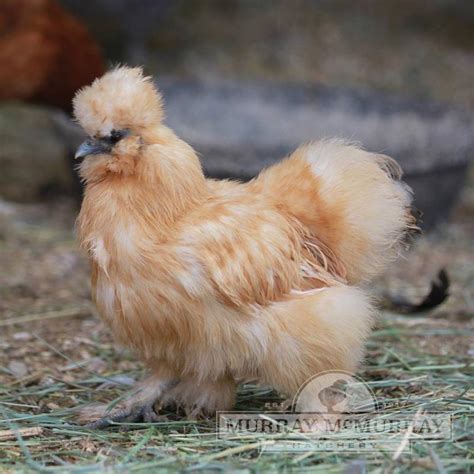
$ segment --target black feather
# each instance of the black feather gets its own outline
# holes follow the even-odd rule
[[[431,282],[431,287],[429,292],[420,303],[413,303],[401,297],[388,297],[388,306],[393,310],[401,313],[410,314],[427,311],[438,306],[448,298],[449,294],[450,280],[446,270],[445,269],[441,269],[438,274],[436,279]]]

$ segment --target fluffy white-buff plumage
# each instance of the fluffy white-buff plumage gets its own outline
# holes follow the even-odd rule
[[[326,140],[302,146],[289,157],[246,183],[205,179],[195,152],[162,123],[162,101],[150,78],[144,77],[140,69],[117,68],[78,93],[74,101],[75,117],[88,134],[103,145],[100,151],[86,157],[80,168],[87,187],[78,222],[80,244],[89,252],[92,265],[93,296],[101,315],[121,343],[131,347],[150,369],[151,376],[114,416],[119,419],[140,415],[147,418],[154,402],[182,404],[192,414],[232,408],[237,381],[252,378],[292,396],[309,377],[328,369],[355,371],[362,357],[364,343],[373,322],[374,310],[366,293],[353,285],[370,280],[396,255],[406,230],[413,225],[410,191],[399,181],[401,170],[393,160],[339,140]],[[149,407],[144,411],[137,411],[137,405]]]

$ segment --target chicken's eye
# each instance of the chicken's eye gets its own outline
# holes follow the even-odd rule
[[[109,137],[110,142],[111,142],[114,144],[121,140],[125,135],[125,132],[122,130],[112,130]]]

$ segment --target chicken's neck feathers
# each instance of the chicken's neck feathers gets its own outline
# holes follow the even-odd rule
[[[96,245],[97,239],[101,239],[106,245],[110,245],[131,229],[144,240],[159,244],[172,238],[184,217],[202,204],[209,194],[207,184],[199,161],[193,149],[179,140],[176,146],[158,143],[148,146],[134,174],[130,176],[108,175],[103,180],[87,182],[83,202],[77,223],[78,236],[83,247],[91,253],[91,246]]]

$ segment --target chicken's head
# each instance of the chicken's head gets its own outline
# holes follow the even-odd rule
[[[147,145],[147,137],[162,123],[163,115],[162,98],[149,77],[144,76],[141,68],[118,67],[97,79],[90,85],[78,91],[73,102],[75,117],[89,137],[76,151],[76,158],[86,158],[81,166],[81,173],[87,180],[93,176],[106,173],[127,175],[133,172],[134,164],[139,158],[143,146]]]

